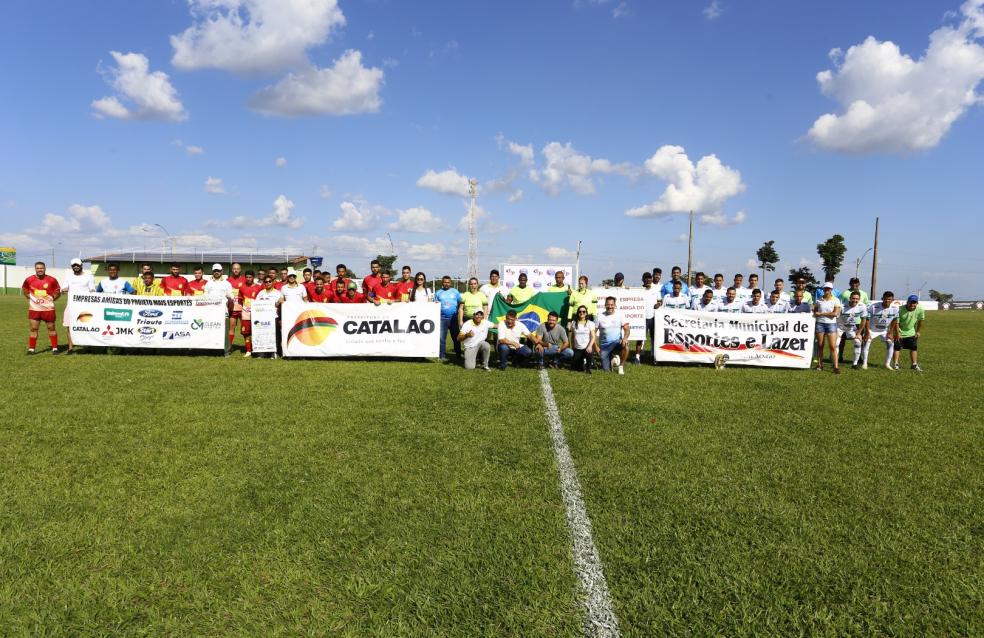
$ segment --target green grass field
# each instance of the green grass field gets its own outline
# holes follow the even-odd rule
[[[537,372],[468,372],[438,363],[251,360],[210,356],[25,355],[26,315],[23,299],[0,297],[0,348],[7,363],[0,444],[0,633],[6,635],[460,635],[582,636],[580,596]],[[924,375],[875,369],[841,374],[732,368],[628,367],[625,377],[549,372],[623,635],[984,635],[984,406],[980,399],[983,315],[931,313],[922,340]]]

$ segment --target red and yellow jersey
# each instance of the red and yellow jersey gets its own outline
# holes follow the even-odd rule
[[[400,280],[396,284],[399,294],[400,301],[408,301],[415,284],[414,280],[412,278],[406,281]]]
[[[305,288],[308,296],[310,298],[316,287],[315,281],[308,281],[306,282],[301,282]]]
[[[185,294],[196,296],[205,294],[205,286],[208,280],[202,279],[194,279],[187,283]]]
[[[325,288],[320,293],[313,287],[308,293],[309,301],[315,303],[333,303],[335,296],[331,291]]]
[[[365,295],[361,293],[356,293],[355,297],[351,297],[347,294],[339,300],[336,300],[336,303],[365,303],[366,299]]]
[[[391,303],[400,301],[400,294],[398,284],[392,283],[385,285],[378,283],[373,286],[372,291],[375,299],[385,303]]]
[[[54,310],[54,296],[60,293],[60,286],[57,280],[48,274],[40,278],[36,275],[32,275],[26,278],[21,289],[29,295],[29,309],[32,311],[50,311]]]
[[[278,281],[274,281],[273,286],[278,291],[282,289],[286,284],[286,282],[284,281],[276,280]]]
[[[263,289],[262,285],[254,283],[252,286],[244,283],[238,290],[238,302],[244,309],[249,307],[252,301],[256,299],[257,294]]]
[[[164,291],[165,295],[186,295],[188,288],[188,282],[183,276],[172,276],[168,275],[161,280],[161,284]]]
[[[337,278],[331,280],[330,284],[327,286],[333,293],[336,289],[336,284],[340,281],[344,282],[344,289],[347,290],[348,285],[350,281],[349,278],[339,278],[335,277]]]
[[[239,294],[238,294],[241,287],[245,285],[245,276],[243,275],[238,276],[228,275],[227,280],[233,289],[233,297],[234,303],[233,312],[241,312],[243,307],[240,301]]]
[[[363,280],[362,284],[363,292],[367,297],[370,297],[374,288],[376,284],[381,283],[381,276],[371,274],[366,276]]]

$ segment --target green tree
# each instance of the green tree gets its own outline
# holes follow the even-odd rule
[[[774,240],[769,240],[760,247],[757,252],[757,257],[759,266],[762,270],[762,281],[763,287],[766,277],[766,271],[770,272],[775,271],[775,264],[780,261],[780,257],[774,247]]]
[[[790,269],[788,279],[794,285],[801,277],[805,280],[807,290],[811,292],[811,294],[815,291],[819,284],[817,280],[809,267],[803,266],[795,269]]]
[[[843,236],[836,234],[822,243],[817,245],[817,251],[822,263],[826,281],[833,281],[836,276],[840,271],[847,250]]]
[[[377,255],[376,259],[380,264],[380,273],[387,272],[395,278],[396,272],[393,266],[399,255]]]
[[[951,294],[942,292],[932,289],[929,289],[929,295],[930,299],[934,300],[940,303],[945,303],[951,301],[955,295]]]

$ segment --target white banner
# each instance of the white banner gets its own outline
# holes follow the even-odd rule
[[[501,279],[506,288],[510,289],[518,284],[518,278],[521,273],[527,274],[529,286],[536,292],[546,292],[546,287],[555,283],[555,273],[562,270],[565,274],[565,283],[573,288],[577,287],[576,281],[572,281],[573,275],[573,266],[567,265],[510,264],[504,264],[502,268]]]
[[[250,321],[252,348],[253,353],[276,353],[276,325],[277,311],[276,302],[272,300],[253,300],[248,311],[244,310],[243,319]]]
[[[592,289],[597,298],[597,308],[595,312],[596,318],[605,311],[605,298],[611,296],[616,298],[616,309],[621,312],[629,324],[630,330],[629,339],[633,341],[645,341],[647,337],[646,332],[645,312],[646,298],[643,293],[644,288],[612,288],[596,287]]]
[[[773,314],[729,313],[658,309],[655,316],[654,360],[658,362],[706,363],[713,364],[720,355],[725,355],[727,364],[808,369],[812,362],[815,334],[815,318],[807,313]]]
[[[285,357],[300,357],[378,356],[385,357],[435,357],[439,356],[440,309],[437,303],[396,303],[377,306],[373,304],[286,304],[282,306],[282,350]]]
[[[70,329],[75,345],[149,348],[224,349],[226,337],[226,301],[224,297],[188,296],[155,297],[78,292],[72,294],[71,302]]]

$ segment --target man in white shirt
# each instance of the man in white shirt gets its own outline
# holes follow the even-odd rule
[[[742,312],[760,314],[769,312],[768,306],[762,301],[762,293],[760,289],[756,288],[752,290],[752,298],[742,306]]]
[[[232,286],[223,276],[223,269],[221,264],[215,263],[212,267],[212,276],[205,285],[205,294],[209,296],[218,297],[224,297],[227,301],[227,318],[233,306],[233,290]]]
[[[654,339],[654,319],[655,309],[661,302],[661,296],[659,288],[654,285],[653,277],[651,273],[647,271],[642,274],[642,280],[643,286],[640,292],[644,300],[644,311],[646,330],[646,334],[650,339]],[[645,341],[635,341],[635,351],[632,363],[641,364],[641,351]]]
[[[725,299],[723,302],[718,304],[717,310],[718,312],[737,313],[742,311],[743,303],[738,300],[735,287],[729,287],[727,290],[727,294]]]
[[[677,279],[670,282],[672,293],[664,296],[661,303],[661,307],[669,309],[689,309],[691,301],[690,296],[683,292],[683,283]]]
[[[700,298],[694,300],[694,302],[691,307],[692,310],[708,312],[714,312],[718,310],[719,303],[714,300],[713,292],[711,288],[706,288]]]
[[[751,289],[747,288],[743,286],[744,276],[740,273],[736,273],[734,276],[734,288],[737,301],[742,304],[751,299]]]
[[[869,321],[869,334],[863,345],[862,356],[862,369],[867,369],[868,358],[871,345],[876,339],[882,340],[886,346],[885,368],[890,370],[896,339],[898,335],[898,325],[899,307],[894,304],[894,294],[887,290],[883,295],[882,300],[871,304],[868,309]]]
[[[463,345],[464,368],[470,370],[475,369],[477,361],[481,357],[482,370],[489,370],[489,360],[491,348],[487,340],[490,323],[484,320],[484,310],[476,310],[470,319],[461,325],[458,339]]]
[[[616,311],[616,297],[610,296],[605,299],[605,311],[597,317],[596,324],[598,331],[598,339],[603,371],[610,371],[614,365],[620,375],[624,373],[623,362],[628,356],[629,323],[620,312]]]
[[[767,304],[768,312],[773,313],[785,313],[789,312],[789,304],[780,298],[780,290],[773,290],[770,294],[769,301]]]
[[[74,314],[72,299],[72,293],[96,292],[96,287],[93,275],[89,272],[83,272],[83,265],[81,259],[73,258],[70,263],[71,267],[71,272],[65,279],[61,290],[63,294],[67,294],[68,300],[63,316],[63,326],[69,327]],[[68,348],[65,354],[70,354],[74,351],[71,330],[68,330]]]
[[[706,275],[702,272],[697,272],[695,276],[695,284],[688,290],[691,301],[691,307],[696,304],[700,303],[705,290],[710,290],[710,287],[706,283]]]
[[[714,284],[712,288],[713,300],[718,304],[724,303],[727,295],[727,289],[724,285],[724,276],[720,273],[714,274]]]
[[[779,295],[779,301],[784,302],[788,305],[791,300],[792,300],[792,296],[789,292],[785,291],[785,281],[781,278],[777,278],[774,283],[774,290],[778,291]]]
[[[859,291],[853,291],[848,297],[848,301],[842,308],[838,321],[838,359],[840,363],[844,363],[844,352],[848,338],[854,342],[852,368],[856,370],[861,368],[859,361],[862,351],[864,337],[868,331],[868,324],[869,318],[867,305],[861,303],[861,297]]]
[[[508,289],[500,282],[500,272],[496,269],[490,270],[490,278],[489,283],[482,285],[479,290],[486,298],[488,303],[485,309],[486,317],[491,311],[491,307],[497,294],[505,299],[508,294]]]
[[[135,290],[129,281],[119,277],[119,264],[114,262],[107,265],[107,278],[101,281],[96,288],[96,292],[111,294],[134,294]]]
[[[514,360],[514,368],[518,359],[525,361],[533,354],[530,347],[521,343],[521,338],[530,336],[530,330],[522,323],[517,321],[517,315],[515,310],[510,309],[502,322],[497,325],[499,369],[504,371],[507,367],[510,357]]]

